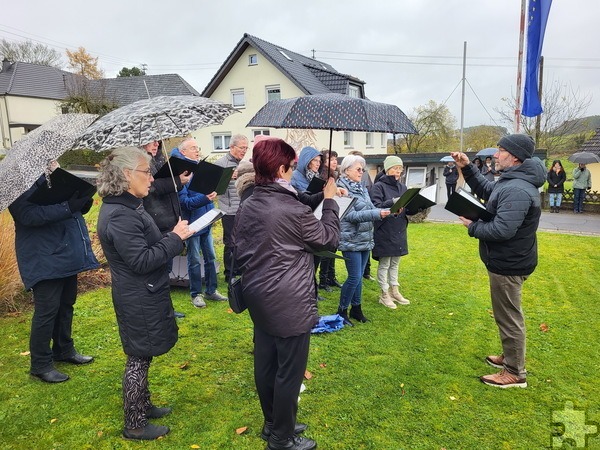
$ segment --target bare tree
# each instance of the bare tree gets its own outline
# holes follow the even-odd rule
[[[42,65],[59,68],[63,68],[63,63],[61,53],[56,50],[39,43],[35,43],[30,40],[18,42],[12,42],[5,39],[0,39],[0,59],[6,59],[12,62],[17,62],[17,61]]]
[[[540,133],[537,147],[546,149],[550,152],[569,148],[564,148],[565,143],[569,141],[566,137],[575,134],[581,134],[580,125],[592,100],[591,94],[582,94],[579,88],[574,88],[570,83],[564,84],[558,79],[543,86],[541,99],[543,110],[540,119]],[[514,121],[514,112],[516,108],[516,100],[514,96],[510,98],[501,98],[506,106],[494,109],[500,116],[502,121],[508,124],[511,128]],[[532,118],[521,116],[521,127],[524,133],[536,136],[536,117]]]
[[[431,100],[425,105],[416,107],[409,116],[411,121],[417,130],[418,134],[405,136],[400,143],[402,151],[410,153],[416,153],[420,151],[445,151],[457,146],[457,141],[455,129],[455,118],[450,112],[447,106],[442,104],[438,105],[435,101]]]
[[[82,76],[73,75],[67,82],[67,88],[68,96],[61,102],[60,107],[63,112],[74,113],[86,113],[103,115],[119,107],[118,103],[106,91],[106,80],[89,80]]]

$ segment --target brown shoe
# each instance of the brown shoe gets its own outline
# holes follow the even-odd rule
[[[515,387],[526,388],[527,386],[526,378],[519,378],[515,375],[514,375],[503,369],[500,373],[488,375],[480,377],[480,379],[484,384],[495,387],[504,388],[510,388]]]
[[[496,368],[503,369],[504,367],[504,355],[490,355],[486,357],[485,361],[491,366]]]

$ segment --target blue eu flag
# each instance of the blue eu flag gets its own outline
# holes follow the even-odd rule
[[[535,117],[543,112],[538,91],[539,65],[542,49],[545,30],[552,0],[529,0],[528,15],[527,48],[526,69],[524,95],[522,114],[528,117]]]

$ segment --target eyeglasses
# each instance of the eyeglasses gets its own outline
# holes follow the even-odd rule
[[[248,146],[240,146],[234,145],[234,147],[236,147],[242,150],[246,151],[248,150]]]
[[[361,173],[365,171],[365,169],[361,167],[359,167],[355,168],[356,171],[360,173]]]
[[[152,173],[150,168],[149,168],[145,170],[135,169],[131,169],[131,170],[139,172],[144,173],[148,176],[152,176]]]

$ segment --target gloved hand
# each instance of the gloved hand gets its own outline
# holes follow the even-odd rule
[[[91,199],[88,197],[79,198],[79,191],[76,191],[67,202],[71,213],[75,213],[82,210],[84,206]]]
[[[89,198],[87,202],[84,205],[81,210],[82,215],[83,215],[87,214],[93,205],[93,198]]]

